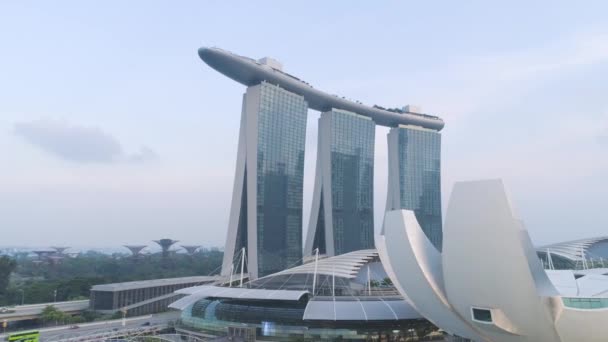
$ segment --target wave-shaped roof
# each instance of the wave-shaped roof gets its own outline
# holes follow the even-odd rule
[[[587,256],[590,249],[596,244],[602,242],[608,242],[608,237],[604,236],[605,237],[600,237],[583,239],[571,241],[564,242],[542,246],[537,248],[537,252],[545,252],[550,251],[551,254],[556,254],[569,259],[575,261],[583,259],[583,256]]]
[[[263,279],[282,275],[303,274],[314,274],[316,269],[316,274],[352,279],[356,278],[362,267],[368,263],[378,258],[378,252],[374,249],[360,250],[326,258],[320,259],[315,263],[314,261],[298,266],[258,279],[256,282],[263,282]]]

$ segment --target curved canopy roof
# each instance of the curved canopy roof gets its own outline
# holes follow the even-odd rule
[[[608,242],[608,237],[595,237],[597,238],[592,238],[570,241],[547,245],[536,248],[537,252],[546,252],[548,251],[552,254],[556,254],[574,261],[583,259],[583,255],[587,256],[589,249],[598,243],[603,242]]]
[[[421,319],[422,317],[408,302],[401,298],[374,298],[371,300],[366,300],[362,298],[354,298],[350,297],[344,298],[334,297],[322,298],[316,297],[309,301],[305,310],[303,320],[309,320],[332,321],[366,321],[389,320]]]
[[[303,320],[331,321],[372,321],[418,319],[423,318],[407,301],[400,297],[315,297],[308,301],[304,313]],[[252,300],[266,300],[299,301],[303,296],[308,295],[309,291],[271,290],[240,288],[230,288],[211,286],[200,286],[194,288],[179,290],[172,294],[187,294],[189,295],[176,301],[168,306],[182,311],[201,299],[212,298],[243,299]]]
[[[378,252],[374,249],[369,249],[367,250],[359,250],[336,256],[320,259],[315,264],[314,260],[305,264],[298,266],[258,279],[258,282],[271,277],[288,274],[314,274],[316,269],[317,274],[339,277],[350,279],[356,278],[362,267],[366,264],[378,258]]]
[[[143,280],[127,282],[94,285],[91,289],[93,291],[122,291],[145,288],[174,285],[195,284],[202,284],[214,282],[221,279],[217,276],[193,276],[189,277],[169,278],[159,279]]]
[[[206,286],[198,286],[175,291],[176,294],[186,294],[187,296],[171,304],[169,307],[182,310],[189,305],[201,299],[208,298],[224,298],[237,299],[260,300],[298,301],[310,292],[302,290],[275,290],[257,289],[234,287]]]

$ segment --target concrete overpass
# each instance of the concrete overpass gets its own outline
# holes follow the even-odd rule
[[[66,325],[53,327],[27,330],[36,330],[40,332],[40,341],[53,342],[95,341],[102,341],[121,338],[154,334],[159,332],[172,326],[175,321],[179,318],[179,312],[173,312],[123,319],[77,324],[77,328],[72,328],[73,325]],[[19,333],[17,332],[9,332],[11,333],[0,334],[0,341],[4,341],[10,334]]]
[[[0,313],[0,322],[6,321],[8,322],[12,322],[24,320],[28,320],[40,318],[40,316],[45,307],[51,305],[63,312],[71,314],[77,314],[88,309],[89,307],[89,300],[80,300],[76,301],[57,302],[17,306],[13,307],[9,307],[9,312],[4,313]]]

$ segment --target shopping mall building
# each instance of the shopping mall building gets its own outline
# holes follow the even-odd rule
[[[255,336],[257,341],[317,340],[345,340],[356,341],[379,340],[392,340],[397,337],[412,337],[434,335],[441,339],[436,327],[421,316],[398,292],[393,286],[382,266],[375,250],[363,250],[317,260],[265,277],[240,285],[239,274],[235,275],[232,284],[193,287],[176,291],[187,296],[169,306],[182,311],[180,324],[176,329],[181,333],[206,337],[230,334],[240,336]]]

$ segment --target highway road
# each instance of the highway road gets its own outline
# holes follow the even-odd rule
[[[49,305],[52,305],[61,311],[71,313],[79,312],[88,309],[89,305],[89,300],[81,300],[77,301],[60,302],[25,305],[9,307],[9,312],[5,313],[0,313],[0,322],[5,320],[9,322],[35,318],[39,316],[44,308]]]
[[[74,341],[82,341],[93,340],[100,336],[120,336],[126,332],[137,333],[144,333],[144,332],[168,327],[169,322],[176,321],[179,317],[180,312],[168,312],[164,313],[130,318],[124,319],[124,327],[122,319],[79,324],[77,328],[73,328],[69,325],[38,329],[41,333],[40,340],[45,342]],[[7,334],[0,335],[0,341],[4,340]]]

